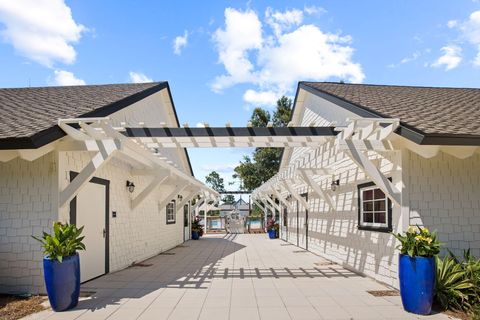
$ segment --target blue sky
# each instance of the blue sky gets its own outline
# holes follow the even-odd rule
[[[478,87],[480,76],[480,0],[438,1],[289,1],[124,1],[0,0],[0,87],[114,83],[159,80],[169,80],[180,121],[194,126],[205,121],[212,126],[222,126],[227,122],[237,126],[245,125],[254,106],[271,108],[276,98],[283,94],[293,96],[298,80],[335,81],[436,86]],[[219,170],[228,181],[233,168],[248,150],[243,149],[189,150],[196,177],[202,179],[211,170]]]

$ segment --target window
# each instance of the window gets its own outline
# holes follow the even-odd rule
[[[169,224],[175,224],[176,222],[176,211],[175,213],[176,204],[175,200],[172,200],[171,202],[166,205],[166,223]]]
[[[283,212],[283,225],[284,227],[288,227],[288,212],[287,207],[284,207]]]
[[[389,232],[392,230],[391,220],[392,220],[391,202],[382,190],[377,187],[374,183],[367,183],[358,186],[358,210],[359,214],[358,218],[359,224],[359,229],[380,231]]]
[[[190,205],[186,204],[184,206],[184,227],[188,227],[189,224],[188,224],[189,206]]]

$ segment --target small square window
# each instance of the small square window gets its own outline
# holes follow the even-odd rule
[[[175,224],[176,222],[176,204],[175,200],[172,200],[171,202],[166,205],[166,223],[169,224]]]
[[[358,202],[358,223],[359,229],[389,232],[392,230],[391,219],[391,202],[384,192],[373,183],[367,183],[358,186],[358,193],[359,197]]]

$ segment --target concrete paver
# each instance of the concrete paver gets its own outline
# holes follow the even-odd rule
[[[29,316],[29,320],[79,319],[166,320],[187,319],[230,320],[239,319],[243,320],[328,319],[450,319],[445,314],[436,314],[425,317],[407,313],[402,309],[400,297],[373,297],[367,290],[383,290],[390,289],[373,280],[345,269],[309,252],[305,252],[280,240],[270,240],[265,234],[231,234],[225,235],[206,236],[197,241],[189,241],[182,246],[170,250],[169,254],[162,254],[145,261],[146,267],[137,266],[103,276],[82,285],[82,291],[95,292],[91,297],[82,299],[76,309],[58,314],[48,310]]]

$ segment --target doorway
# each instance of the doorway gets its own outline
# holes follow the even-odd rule
[[[79,251],[81,282],[87,281],[105,274],[109,272],[109,187],[110,181],[100,178],[94,177],[83,187],[74,199],[70,203],[70,223],[74,224],[80,227],[84,226],[83,233],[86,250]],[[69,180],[73,180],[77,173],[71,171]]]

